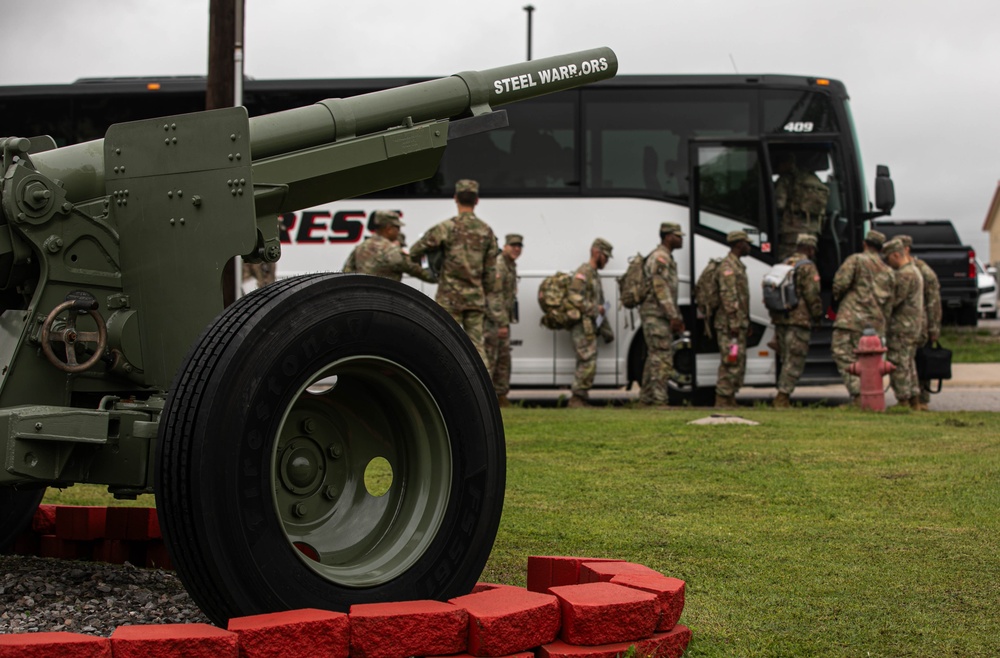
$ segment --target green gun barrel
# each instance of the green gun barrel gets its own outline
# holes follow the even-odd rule
[[[589,50],[480,71],[463,72],[447,77],[344,99],[328,99],[311,106],[280,112],[251,119],[251,145],[253,158],[258,159],[331,142],[348,137],[367,135],[399,125],[409,118],[413,123],[478,114],[491,108],[613,77],[618,69],[617,57],[609,47]]]
[[[617,57],[610,48],[598,48],[479,71],[469,71],[442,78],[344,99],[328,99],[312,105],[252,118],[250,122],[251,155],[254,161],[345,139],[379,132],[410,121],[415,123],[483,114],[495,107],[613,77],[618,69]],[[32,161],[40,173],[63,182],[68,200],[75,203],[105,195],[104,140],[95,140],[33,155]]]

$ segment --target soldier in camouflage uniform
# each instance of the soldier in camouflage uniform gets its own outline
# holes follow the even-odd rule
[[[435,300],[464,328],[487,367],[489,362],[486,352],[483,331],[486,306],[486,294],[492,291],[497,279],[496,268],[497,241],[492,229],[474,213],[479,197],[479,185],[475,180],[464,179],[457,182],[455,188],[455,199],[458,215],[436,225],[426,232],[413,246],[410,252],[411,258],[417,261],[425,254],[439,249],[443,249],[443,260]]]
[[[882,233],[872,230],[865,236],[863,251],[849,256],[836,272],[833,283],[833,298],[839,302],[831,343],[832,355],[851,397],[851,406],[858,406],[860,398],[860,379],[848,371],[851,364],[856,361],[855,350],[865,327],[871,327],[884,340],[887,319],[890,312],[894,288],[894,277],[891,268],[883,262],[879,253],[886,239]]]
[[[613,330],[606,316],[605,301],[598,272],[605,267],[612,254],[612,244],[598,237],[592,244],[589,261],[582,264],[575,272],[568,291],[568,302],[580,312],[581,320],[571,325],[570,330],[576,356],[576,367],[569,407],[582,407],[588,405],[589,393],[596,373],[597,353],[597,335],[601,335],[606,343],[611,342],[614,338]]]
[[[749,328],[749,290],[746,268],[740,260],[751,252],[751,244],[746,232],[740,230],[727,233],[727,241],[731,250],[716,268],[720,304],[715,314],[713,323],[720,355],[720,363],[716,388],[715,404],[717,408],[737,407],[735,396],[741,387],[745,376],[747,336]],[[738,353],[735,362],[729,362],[729,351],[734,343],[737,347]]]
[[[919,409],[919,383],[916,376],[915,353],[922,335],[926,333],[926,323],[924,305],[923,276],[907,255],[905,245],[898,238],[886,242],[882,250],[889,264],[895,271],[895,285],[891,313],[887,326],[887,350],[886,359],[897,367],[890,375],[890,382],[897,400],[897,406]]]
[[[818,237],[825,221],[830,190],[813,172],[798,169],[793,154],[787,152],[777,165],[780,175],[775,185],[775,201],[779,216],[779,234],[778,257],[782,259],[786,258],[795,252],[798,234],[807,233]]]
[[[379,276],[400,282],[404,273],[428,282],[435,282],[433,275],[409,258],[403,251],[398,241],[400,229],[403,224],[397,211],[375,211],[374,219],[375,231],[374,235],[364,241],[353,250],[343,268],[343,272],[355,272]]]
[[[820,277],[814,261],[817,247],[817,237],[809,233],[799,234],[796,244],[796,253],[783,261],[787,265],[797,266],[794,271],[794,283],[798,304],[788,311],[771,311],[770,315],[776,331],[781,369],[778,381],[778,393],[772,403],[775,408],[791,407],[790,396],[803,372],[808,352],[812,325],[822,317],[822,302],[820,296]]]
[[[678,305],[678,278],[677,267],[672,255],[673,250],[682,247],[684,234],[677,223],[663,222],[659,231],[661,242],[644,260],[645,276],[651,285],[649,293],[639,307],[643,333],[648,352],[643,371],[639,402],[646,405],[664,405],[668,403],[667,392],[668,382],[673,373],[673,358],[672,345],[674,336],[684,331],[685,327]]]
[[[516,322],[517,278],[516,260],[520,257],[523,247],[523,236],[516,234],[507,234],[505,238],[504,249],[497,255],[496,264],[497,280],[493,291],[487,294],[487,312],[484,335],[489,367],[500,407],[511,406],[507,396],[510,388],[511,358],[510,325]]]
[[[912,238],[907,235],[899,235],[895,237],[906,246],[906,253],[920,272],[923,278],[923,283],[925,318],[925,332],[920,336],[919,345],[936,342],[940,337],[942,321],[942,306],[939,280],[935,272],[925,261],[912,255],[910,249],[912,245]],[[931,381],[922,379],[919,383],[920,389],[918,401],[914,405],[917,410],[927,410],[931,395],[930,391]]]

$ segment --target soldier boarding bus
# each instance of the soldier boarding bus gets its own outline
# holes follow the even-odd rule
[[[767,345],[775,337],[759,284],[770,268],[790,253],[797,233],[814,233],[818,242],[817,258],[825,317],[812,333],[809,356],[799,386],[841,382],[829,350],[835,307],[831,294],[833,275],[845,258],[859,249],[867,222],[892,210],[892,187],[887,168],[879,166],[875,182],[876,203],[870,204],[845,85],[836,80],[782,75],[619,76],[614,79],[508,107],[508,126],[450,141],[437,173],[430,179],[363,198],[347,200],[281,216],[282,259],[277,263],[278,278],[311,272],[340,270],[354,247],[371,234],[376,210],[398,211],[410,245],[431,226],[455,214],[454,185],[460,179],[477,179],[481,196],[476,212],[500,236],[515,232],[525,239],[519,264],[518,323],[511,326],[512,387],[568,387],[574,378],[575,356],[569,333],[543,328],[536,294],[542,280],[557,271],[572,272],[588,258],[591,242],[600,236],[614,245],[614,257],[600,275],[616,340],[599,344],[595,388],[621,388],[641,379],[645,349],[637,312],[619,307],[616,281],[636,254],[646,255],[657,245],[660,222],[678,223],[686,235],[683,248],[674,251],[680,280],[679,300],[691,338],[676,347],[670,401],[710,403],[720,361],[716,342],[705,334],[693,300],[694,282],[709,261],[727,254],[726,234],[739,229],[750,235],[751,252],[743,261],[750,282],[750,321],[745,386],[774,386],[780,367],[776,351]],[[51,134],[60,145],[102,137],[108,124],[203,109],[205,78],[178,78],[157,80],[112,79],[33,87],[0,87],[0,108],[7,134]],[[252,117],[332,97],[344,97],[419,81],[414,79],[246,80],[243,99]],[[433,296],[435,286],[407,276],[403,281]]]

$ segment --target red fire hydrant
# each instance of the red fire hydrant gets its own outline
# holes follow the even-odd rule
[[[885,411],[885,400],[883,384],[883,376],[895,371],[895,365],[883,359],[883,355],[887,350],[882,344],[880,339],[873,329],[867,327],[863,333],[855,352],[857,359],[849,368],[849,372],[860,377],[860,408],[876,411]]]

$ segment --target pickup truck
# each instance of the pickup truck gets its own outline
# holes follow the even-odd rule
[[[975,326],[978,318],[978,299],[979,295],[977,278],[976,255],[973,248],[963,244],[952,222],[948,220],[879,220],[872,223],[872,228],[883,233],[889,238],[902,234],[909,235],[913,240],[911,254],[925,261],[934,270],[940,281],[944,323]]]

